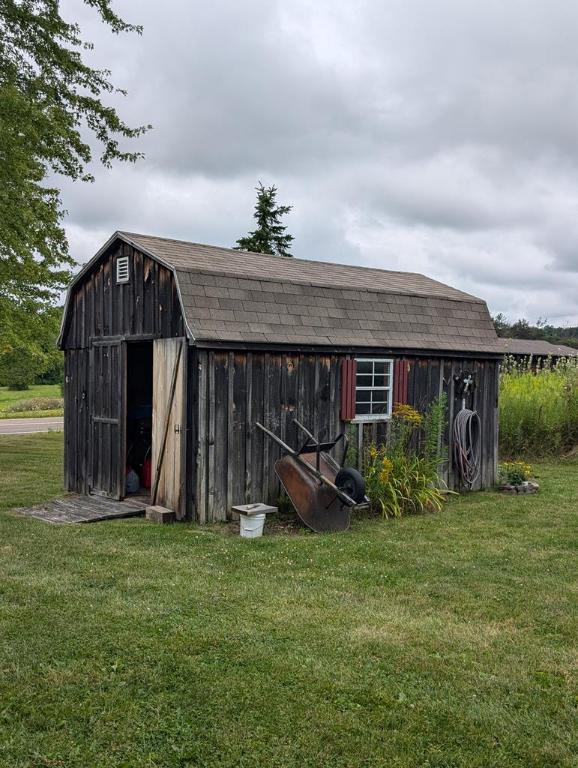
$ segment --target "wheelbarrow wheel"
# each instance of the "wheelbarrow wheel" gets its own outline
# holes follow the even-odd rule
[[[365,497],[365,480],[359,471],[351,467],[343,467],[337,474],[335,480],[335,486],[345,493],[357,503],[363,501]]]

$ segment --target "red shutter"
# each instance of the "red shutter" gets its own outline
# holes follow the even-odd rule
[[[405,404],[408,400],[408,371],[409,365],[408,361],[401,359],[394,362],[394,370],[393,393],[394,391],[393,404]]]
[[[355,418],[355,399],[356,377],[357,363],[355,359],[343,359],[341,369],[341,420],[346,421],[350,421]]]

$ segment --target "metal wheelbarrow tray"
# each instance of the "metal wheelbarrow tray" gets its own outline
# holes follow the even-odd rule
[[[343,462],[347,452],[347,437],[342,433],[332,440],[322,443],[298,421],[294,420],[294,424],[307,435],[307,440],[298,450],[294,450],[273,433],[257,421],[256,426],[277,443],[283,450],[285,454],[275,462],[275,471],[302,521],[315,532],[342,531],[349,529],[351,511],[366,506],[365,486],[362,476],[354,469],[341,466],[328,453],[342,440],[344,444]]]

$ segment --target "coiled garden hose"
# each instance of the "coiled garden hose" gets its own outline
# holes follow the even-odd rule
[[[464,408],[455,416],[453,427],[453,441],[454,465],[457,470],[463,484],[471,488],[479,476],[480,470],[480,438],[481,434],[480,419],[477,412]]]

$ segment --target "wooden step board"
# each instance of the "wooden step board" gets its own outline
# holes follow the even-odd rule
[[[52,523],[86,523],[144,515],[146,508],[150,502],[148,497],[129,498],[123,501],[117,501],[105,497],[70,494],[63,498],[55,499],[44,504],[30,508],[23,508],[15,509],[14,512]]]

